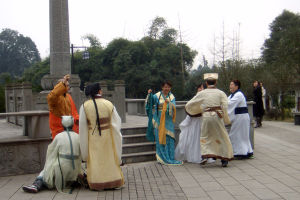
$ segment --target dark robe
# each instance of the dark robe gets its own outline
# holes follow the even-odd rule
[[[253,108],[253,113],[254,117],[262,117],[264,115],[264,111],[262,97],[262,90],[260,86],[256,86],[258,87],[255,87],[253,91],[255,105],[254,103]]]

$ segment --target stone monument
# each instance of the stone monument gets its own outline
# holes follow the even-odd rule
[[[71,88],[70,92],[75,103],[78,109],[81,103],[80,96],[80,79],[78,75],[72,74],[71,69],[70,49],[69,24],[68,0],[49,0],[50,28],[50,73],[44,76],[41,81],[41,85],[44,90],[42,93],[47,94],[53,89],[59,79],[63,78],[63,76],[67,74],[71,74],[70,84]]]

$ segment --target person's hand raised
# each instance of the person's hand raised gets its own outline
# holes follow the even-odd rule
[[[63,83],[65,84],[69,81],[70,77],[70,75],[68,74],[66,75],[65,75],[63,79]]]

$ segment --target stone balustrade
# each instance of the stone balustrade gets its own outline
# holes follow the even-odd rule
[[[24,111],[18,112],[0,113],[0,117],[7,117],[7,121],[9,122],[9,117],[16,117],[21,116],[23,117],[23,121],[22,125],[23,129],[23,136],[27,136],[32,139],[41,138],[49,138],[51,137],[49,125],[49,111],[39,110],[36,110],[32,111]]]

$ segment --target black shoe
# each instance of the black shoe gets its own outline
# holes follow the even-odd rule
[[[78,183],[85,188],[89,188],[89,187],[86,174],[79,174],[77,178]]]
[[[207,161],[207,158],[203,158],[205,159],[202,159],[200,163],[201,165],[205,165]]]
[[[222,160],[221,159],[222,165],[222,167],[227,167],[228,163],[228,161]]]

